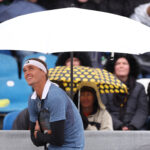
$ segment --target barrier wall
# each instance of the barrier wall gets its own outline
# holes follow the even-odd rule
[[[150,132],[148,131],[124,131],[126,132],[120,131],[95,131],[97,132],[90,131],[86,131],[85,134],[85,150],[150,150]],[[41,147],[37,147],[33,145],[30,139],[30,135],[29,131],[7,131],[1,130],[0,133],[0,150],[42,150],[45,148]]]

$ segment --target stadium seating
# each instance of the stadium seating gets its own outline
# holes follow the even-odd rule
[[[0,53],[0,78],[10,77],[17,78],[19,77],[18,65],[16,60],[13,56],[9,55],[3,54]]]
[[[9,113],[9,112],[21,110],[27,107],[28,99],[30,95],[32,92],[32,88],[29,86],[28,86],[26,82],[22,80],[14,78],[10,80],[11,79],[4,78],[2,79],[0,79],[0,102],[3,101],[5,102],[6,100],[6,104],[4,104],[0,105],[0,113]]]
[[[12,57],[12,51],[10,50],[0,50],[0,54],[2,54],[11,55]]]
[[[7,114],[6,115],[3,120],[3,130],[11,130],[12,129],[13,123],[16,118],[20,112],[21,111],[13,111],[15,112],[11,112]]]

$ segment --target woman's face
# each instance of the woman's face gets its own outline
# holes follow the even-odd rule
[[[80,102],[82,107],[85,108],[93,107],[94,101],[94,96],[92,92],[88,91],[83,91],[82,93],[81,91],[80,98]]]
[[[79,2],[84,3],[88,2],[88,0],[78,0]]]
[[[78,58],[74,57],[73,58],[73,66],[80,66],[80,60]],[[65,65],[68,66],[72,65],[71,64],[71,58],[68,58],[66,61]]]
[[[114,71],[115,75],[119,78],[128,77],[130,70],[130,66],[126,58],[120,58],[116,61]]]

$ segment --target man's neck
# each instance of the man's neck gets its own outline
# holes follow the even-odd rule
[[[43,81],[41,82],[40,82],[33,87],[33,88],[36,92],[38,97],[41,99],[42,99],[42,95],[46,82],[47,81]]]

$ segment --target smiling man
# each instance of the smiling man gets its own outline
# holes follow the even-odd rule
[[[48,144],[48,150],[84,150],[84,132],[81,118],[79,113],[72,101],[65,92],[53,83],[48,80],[47,72],[48,73],[46,64],[42,60],[35,58],[31,58],[26,61],[23,68],[25,78],[27,82],[34,90],[34,91],[28,102],[28,106],[30,121],[31,139],[33,143],[37,146],[43,146]]]

